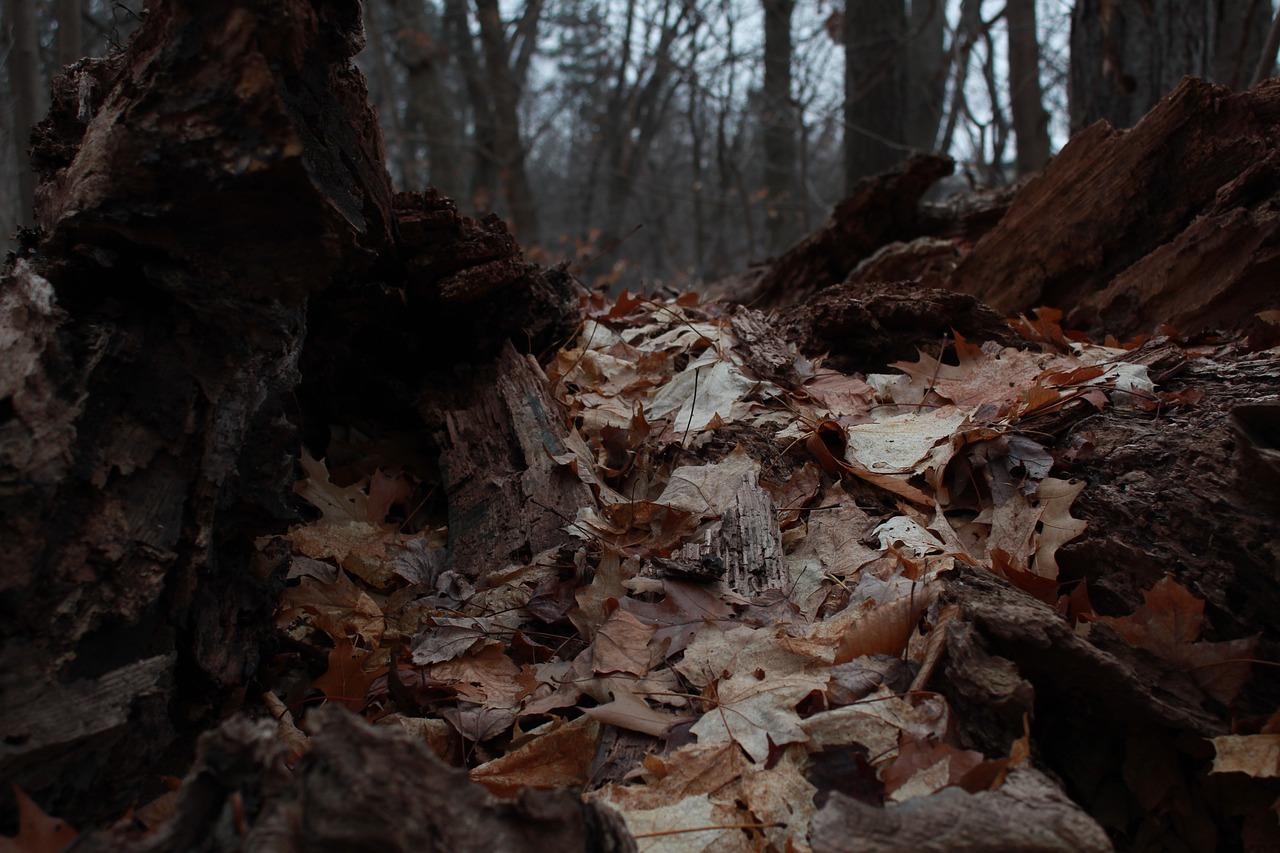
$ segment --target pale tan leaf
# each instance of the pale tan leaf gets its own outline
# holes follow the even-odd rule
[[[1280,734],[1259,734],[1245,736],[1231,735],[1211,738],[1216,754],[1211,773],[1240,772],[1256,778],[1280,778]]]

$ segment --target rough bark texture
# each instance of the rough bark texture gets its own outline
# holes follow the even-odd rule
[[[521,356],[508,343],[490,369],[482,368],[468,384],[476,389],[472,404],[448,412],[442,434],[436,438],[442,449],[439,465],[448,497],[451,568],[467,578],[477,579],[501,565],[530,561],[536,553],[570,541],[563,528],[576,516],[578,508],[594,501],[586,485],[552,457],[566,455],[568,434],[562,409],[549,397],[546,377],[531,358]]]
[[[1007,313],[1047,304],[1067,309],[1067,325],[1126,336],[1149,332],[1161,321],[1182,328],[1232,326],[1274,303],[1266,283],[1274,266],[1275,227],[1270,209],[1277,190],[1275,151],[1280,137],[1280,84],[1271,82],[1238,94],[1188,78],[1131,131],[1121,133],[1101,122],[1073,139],[1046,170],[1024,187],[1006,215],[960,263],[950,284]]]
[[[780,312],[778,319],[782,333],[805,353],[813,356],[829,353],[828,365],[845,372],[876,372],[895,360],[914,360],[918,350],[937,352],[957,332],[969,339],[1013,344],[1018,338],[999,314],[967,295],[941,290],[930,290],[907,281],[888,282],[872,279],[875,284],[847,283],[824,290],[801,305]]]
[[[290,487],[300,440],[324,450],[329,424],[368,420],[392,428],[425,424],[412,407],[430,376],[448,376],[453,363],[493,358],[509,335],[522,347],[544,347],[576,325],[576,297],[566,274],[529,268],[501,223],[469,221],[436,196],[391,197],[377,123],[352,58],[361,45],[359,6],[355,2],[191,3],[157,3],[125,53],[81,63],[56,83],[54,107],[38,129],[35,161],[42,171],[36,233],[5,273],[0,388],[5,417],[0,429],[1,537],[10,568],[3,577],[0,684],[6,733],[0,768],[52,809],[81,824],[119,815],[162,771],[182,766],[198,727],[237,706],[259,672],[281,577],[252,557],[254,536],[279,531],[297,515]]]
[[[77,851],[193,851],[272,850],[278,851],[339,850],[427,851],[431,853],[542,850],[624,853],[637,849],[620,818],[605,806],[581,800],[574,791],[547,792],[527,790],[514,800],[499,800],[468,779],[465,771],[446,766],[427,746],[393,727],[375,728],[339,709],[324,709],[310,717],[311,748],[291,772],[286,766],[288,747],[279,740],[274,722],[235,718],[201,738],[199,759],[188,775],[175,806],[176,816],[148,839],[130,841],[126,834],[104,831],[80,841]]]
[[[0,579],[0,769],[52,812],[82,826],[111,820],[149,795],[145,781],[186,766],[197,732],[215,723],[163,829],[141,838],[123,828],[88,835],[79,849],[633,850],[615,815],[564,790],[499,801],[440,764],[424,744],[328,708],[307,717],[312,747],[290,772],[279,726],[234,715],[272,652],[268,619],[284,580],[271,559],[254,557],[253,538],[282,532],[297,513],[289,489],[300,442],[323,451],[332,424],[414,431],[438,464],[449,513],[451,568],[481,587],[488,569],[563,544],[565,523],[595,498],[564,461],[577,450],[534,356],[575,329],[582,311],[569,276],[525,264],[519,246],[498,219],[468,220],[435,191],[392,196],[383,167],[379,131],[350,58],[360,46],[359,5],[351,0],[204,3],[158,2],[126,53],[79,64],[57,82],[53,110],[38,132],[39,227],[7,266],[0,291],[0,544],[9,568]],[[919,202],[951,162],[928,156],[861,184],[828,224],[768,270],[757,291],[770,306],[801,302],[776,319],[744,309],[731,318],[760,377],[800,385],[787,338],[845,368],[874,368],[952,333],[1015,344],[1000,316],[1049,301],[1121,334],[1157,323],[1239,322],[1273,299],[1278,83],[1237,95],[1189,81],[1130,133],[1095,126],[1017,196],[943,210]],[[835,795],[822,809],[812,840],[816,849],[1107,849],[1111,840],[1155,848],[1276,847],[1275,823],[1240,827],[1241,802],[1266,815],[1277,783],[1206,777],[1206,738],[1228,731],[1227,716],[1193,677],[1096,623],[1086,632],[987,572],[960,566],[945,579],[941,652],[917,680],[948,697],[960,745],[1006,756],[1027,731],[1034,746],[996,792],[943,791],[904,807],[877,809]],[[1166,570],[1206,601],[1209,640],[1232,640],[1261,631],[1258,658],[1279,658],[1276,515],[1280,508],[1280,378],[1265,354],[1195,362],[1158,340],[1128,354],[1171,391],[1185,383],[1207,395],[1197,407],[1151,412],[1070,404],[1018,425],[1057,450],[1059,470],[1089,482],[1075,511],[1090,528],[1057,553],[1064,582],[1087,581],[1101,614],[1125,614]],[[748,474],[706,547],[745,598],[785,583],[778,490],[799,467],[764,435],[727,427],[685,454],[711,458],[741,445],[761,457],[764,485]],[[1267,716],[1280,704],[1280,677],[1260,666],[1235,709],[1238,719]],[[875,281],[906,269],[916,285]],[[947,282],[949,290],[920,289],[924,278]]]
[[[955,787],[892,809],[873,807],[836,793],[816,817],[812,838],[814,853],[852,853],[856,851],[955,851],[996,853],[1009,850],[1065,853],[1110,851],[1114,848],[1101,828],[1078,809],[1051,779],[1036,770],[1015,770],[1000,790],[970,794]]]

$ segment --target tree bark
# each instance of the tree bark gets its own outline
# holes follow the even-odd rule
[[[42,110],[43,100],[35,16],[32,4],[23,0],[6,0],[4,7],[4,19],[8,26],[12,45],[6,54],[6,70],[9,78],[15,146],[17,150],[18,188],[16,218],[19,225],[30,226],[36,180],[31,164],[29,149],[31,131]]]
[[[1268,83],[1239,94],[1189,78],[1131,131],[1119,132],[1102,123],[1073,138],[1044,172],[1021,192],[1003,220],[961,261],[950,284],[1009,314],[1043,304],[1064,308],[1071,326],[1127,336],[1150,332],[1163,321],[1185,329],[1244,322],[1271,299],[1266,281],[1276,261],[1276,227],[1271,210],[1280,137],[1273,111],[1280,96],[1280,84]]]
[[[768,251],[772,254],[782,251],[797,235],[795,207],[797,203],[796,182],[796,119],[791,90],[792,47],[791,20],[795,5],[794,0],[763,0],[765,34],[762,121],[764,129],[764,183],[768,196],[766,204]]]
[[[475,0],[485,58],[485,68],[491,93],[495,129],[493,151],[513,228],[517,236],[528,244],[537,244],[539,237],[538,215],[525,166],[526,150],[522,139],[518,111],[519,93],[511,66],[510,47],[505,36],[496,0]]]
[[[859,179],[890,169],[906,156],[902,125],[904,104],[902,59],[905,22],[902,0],[857,0],[848,4],[844,18],[844,33],[846,57],[845,88],[845,175],[846,193],[852,193]]]
[[[1017,176],[1023,176],[1038,171],[1050,160],[1050,143],[1048,128],[1049,116],[1044,108],[1040,78],[1040,52],[1037,34],[1035,0],[1011,0],[1006,5],[1006,19],[1008,32],[1010,106],[1017,145],[1016,164]]]
[[[1213,74],[1218,4],[1204,0],[1189,2],[1122,0],[1113,3],[1102,0],[1082,0],[1075,5],[1072,17],[1069,104],[1071,127],[1074,133],[1103,118],[1119,129],[1132,126],[1186,75],[1204,77]]]
[[[59,66],[66,66],[80,59],[84,50],[81,0],[55,0],[54,14],[57,24],[56,49]]]

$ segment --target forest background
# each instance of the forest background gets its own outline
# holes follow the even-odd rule
[[[535,261],[570,260],[589,283],[685,289],[773,258],[818,225],[858,179],[891,167],[913,149],[949,153],[961,166],[932,192],[1004,185],[1039,169],[1073,132],[1101,119],[1129,128],[1187,73],[1240,89],[1274,70],[1273,8],[1264,0],[779,0],[364,0],[367,46],[358,57],[380,115],[393,185],[402,190],[434,186],[471,215],[503,216]],[[30,224],[34,179],[25,157],[30,128],[47,110],[48,83],[62,66],[124,44],[145,13],[143,0],[4,0],[0,5],[0,47],[5,102],[0,130],[0,235]]]

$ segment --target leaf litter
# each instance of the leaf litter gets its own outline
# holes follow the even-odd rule
[[[797,354],[793,381],[785,386],[754,376],[722,305],[595,294],[585,299],[587,319],[576,338],[549,359],[545,374],[571,428],[567,451],[551,458],[589,487],[595,501],[564,522],[564,544],[518,565],[496,565],[478,587],[449,571],[443,519],[408,520],[424,486],[398,466],[381,465],[339,486],[323,461],[304,455],[297,493],[321,514],[287,535],[299,565],[276,611],[279,628],[318,661],[306,683],[266,699],[295,755],[305,752],[305,707],[336,702],[378,724],[399,726],[501,797],[532,788],[574,787],[620,811],[642,850],[806,850],[814,811],[835,789],[875,806],[929,796],[942,789],[992,790],[1029,754],[1029,734],[1001,755],[986,755],[954,740],[946,698],[921,688],[941,653],[942,628],[955,613],[940,609],[938,576],[960,562],[988,570],[1073,616],[1107,623],[1127,640],[1193,672],[1210,694],[1226,702],[1239,690],[1251,641],[1200,642],[1203,603],[1170,580],[1159,583],[1137,614],[1109,619],[1093,616],[1082,591],[1060,590],[1055,552],[1086,528],[1070,511],[1085,483],[1052,476],[1053,456],[1019,423],[1065,407],[1138,406],[1155,391],[1142,366],[1120,361],[1125,351],[1065,337],[1051,315],[1020,321],[1039,348],[1016,349],[955,339],[953,360],[923,354],[883,374],[848,377]],[[1220,738],[1218,771],[1274,774],[1275,734],[1242,744]],[[628,764],[604,760],[627,738],[639,747]]]

